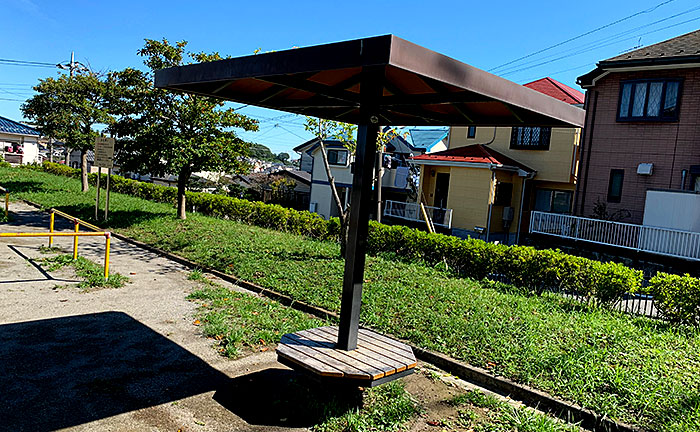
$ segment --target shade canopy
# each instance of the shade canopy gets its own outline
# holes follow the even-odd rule
[[[392,35],[380,36],[164,69],[156,72],[155,83],[157,87],[203,95],[300,114],[356,124],[365,123],[360,107],[368,104],[362,90],[363,72],[371,69],[373,80],[381,80],[381,94],[369,101],[378,123],[386,125],[505,126],[533,125],[582,127],[584,120],[584,111],[563,102]]]

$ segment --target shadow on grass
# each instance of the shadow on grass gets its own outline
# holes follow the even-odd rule
[[[309,427],[321,423],[331,417],[339,416],[362,405],[362,393],[356,388],[331,386],[311,380],[297,372],[287,369],[270,368],[231,380],[225,388],[216,392],[214,396],[215,400],[250,424],[268,426]]]
[[[0,184],[2,186],[9,191],[11,198],[15,193],[30,192],[41,192],[46,190],[46,184],[42,182],[28,180],[30,181],[22,180],[24,181],[13,180],[8,181],[2,181]]]
[[[157,211],[131,210],[111,210],[109,213],[109,218],[106,222],[101,219],[104,213],[104,203],[102,203],[99,214],[100,218],[97,222],[94,218],[95,208],[93,205],[83,204],[67,205],[55,207],[56,209],[103,228],[126,228],[152,219],[172,216],[171,213]]]

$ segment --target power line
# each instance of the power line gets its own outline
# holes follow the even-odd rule
[[[586,32],[550,46],[502,64],[488,70],[490,72],[495,70],[541,53],[563,45],[591,34],[623,22],[640,15],[653,12],[660,7],[673,2],[677,0],[667,0],[662,2],[651,8],[637,12],[633,14]]]
[[[44,62],[30,61],[11,59],[4,59],[0,58],[0,65],[24,66],[33,67],[43,67],[47,68],[49,67],[53,68],[56,67],[56,64]]]
[[[684,11],[658,20],[651,23],[620,32],[585,44],[556,53],[518,64],[513,65],[498,72],[501,75],[505,75],[516,69],[529,64],[569,52],[575,52],[572,56],[594,49],[611,45],[611,43],[603,45],[601,44],[620,38],[619,42],[638,37],[639,35],[634,36],[630,38],[620,39],[625,36],[640,30],[648,29],[650,27],[686,14],[700,10],[700,5]],[[658,30],[660,30],[687,23],[696,19],[684,21]],[[560,59],[566,57],[559,57]]]
[[[500,75],[504,76],[508,75],[537,67],[564,59],[575,56],[597,49],[620,43],[629,40],[635,39],[642,36],[654,33],[691,22],[700,20],[700,17],[696,17],[679,23],[674,24],[654,30],[636,35],[620,40],[582,50],[568,55],[561,56],[557,58],[522,68],[508,71]]]

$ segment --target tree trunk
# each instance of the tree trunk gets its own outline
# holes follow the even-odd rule
[[[186,220],[186,188],[189,178],[190,174],[187,170],[183,169],[178,175],[178,179],[177,212],[177,217],[182,220]]]
[[[88,172],[87,153],[85,150],[81,150],[81,172],[82,188],[82,192],[86,192],[89,190],[88,177]]]

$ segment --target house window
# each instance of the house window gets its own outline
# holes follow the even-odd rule
[[[558,213],[571,213],[572,191],[537,189],[535,195],[535,201],[534,210],[538,211]]]
[[[329,164],[332,165],[346,166],[347,162],[348,152],[345,150],[338,150],[332,149],[334,150],[328,150],[327,153]]]
[[[624,175],[624,170],[620,169],[612,169],[610,173],[607,202],[619,203],[621,199]]]
[[[674,121],[678,120],[681,81],[677,79],[671,79],[660,80],[644,80],[626,81],[621,84],[618,112],[618,121]]]
[[[512,149],[537,150],[549,150],[551,132],[551,128],[547,127],[512,127],[510,147]]]
[[[475,138],[476,132],[476,127],[468,127],[467,134],[467,138],[472,139],[470,138]]]
[[[495,194],[494,205],[499,206],[510,206],[511,204],[513,188],[513,183],[504,183],[500,182],[496,184]]]

